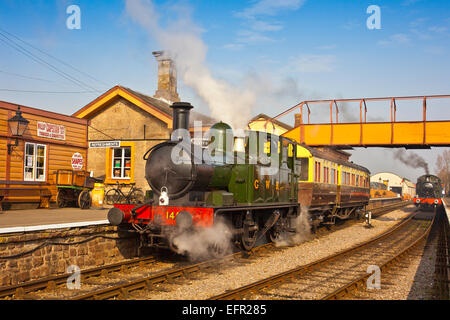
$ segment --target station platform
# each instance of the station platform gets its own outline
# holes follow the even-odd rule
[[[83,210],[79,208],[36,209],[24,210],[14,210],[2,211],[0,214],[0,234],[36,231],[86,226],[108,224],[107,215],[109,208],[106,207],[101,209],[93,209]]]
[[[450,197],[446,197],[443,199],[444,205],[444,206],[449,222],[450,220]]]

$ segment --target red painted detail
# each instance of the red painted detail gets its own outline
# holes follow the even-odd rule
[[[212,226],[213,222],[213,215],[214,211],[213,208],[195,207],[185,207],[163,206],[145,206],[137,210],[136,211],[136,215],[134,219],[132,217],[131,210],[138,205],[122,204],[115,204],[114,206],[125,213],[125,218],[128,223],[135,222],[133,223],[147,224],[153,222],[157,215],[161,216],[159,225],[176,225],[176,216],[179,212],[184,211],[190,212],[193,218],[193,223],[195,226],[206,227]]]
[[[420,204],[435,204],[435,200],[439,201],[438,202],[437,204],[442,204],[442,199],[434,198],[424,198],[414,197],[413,199],[413,203]],[[417,202],[417,199],[421,201],[419,202]]]

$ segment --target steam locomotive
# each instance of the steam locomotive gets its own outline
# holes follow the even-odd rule
[[[218,234],[226,233],[229,240],[245,250],[251,250],[259,240],[277,241],[296,234],[300,228],[314,228],[322,224],[333,224],[337,220],[360,216],[368,203],[370,195],[369,177],[370,173],[366,168],[280,136],[264,132],[246,131],[242,134],[234,134],[230,126],[222,122],[213,125],[201,143],[191,143],[188,127],[191,104],[183,102],[173,103],[173,131],[171,140],[153,146],[145,154],[145,177],[154,195],[143,204],[116,204],[107,214],[110,223],[140,234],[140,247],[168,247],[177,252],[183,251],[182,247],[189,241],[186,235],[195,235],[222,223],[228,228],[212,231]],[[215,254],[220,255],[227,248],[215,237],[210,237],[206,246]]]
[[[416,188],[416,195],[413,199],[415,206],[422,209],[431,208],[442,205],[442,186],[440,178],[436,176],[427,174],[419,177],[417,181]]]

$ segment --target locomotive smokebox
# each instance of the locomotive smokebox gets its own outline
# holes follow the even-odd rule
[[[190,103],[186,102],[175,102],[170,106],[173,110],[173,130],[180,129],[184,129],[188,130],[189,128],[189,119],[190,111],[193,107]]]

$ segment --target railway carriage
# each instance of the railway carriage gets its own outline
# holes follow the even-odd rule
[[[323,224],[334,224],[336,218],[341,219],[346,219],[352,215],[359,217],[362,211],[368,203],[370,196],[370,172],[366,168],[341,159],[333,159],[330,154],[304,145],[297,145],[297,153],[307,169],[303,171],[299,178],[298,189],[298,200],[301,205],[307,207],[317,221]]]
[[[249,131],[243,136],[234,136],[230,126],[221,122],[210,128],[214,133],[203,146],[189,143],[187,149],[179,150],[180,141],[172,135],[172,140],[161,143],[149,149],[144,157],[146,162],[145,175],[154,195],[143,205],[125,204],[115,204],[107,215],[111,224],[120,225],[140,234],[140,247],[164,246],[178,252],[180,248],[175,239],[212,227],[223,221],[231,232],[231,240],[246,250],[250,250],[260,239],[266,238],[271,241],[276,241],[288,235],[294,235],[298,230],[298,222],[302,213],[308,216],[303,222],[313,226],[334,223],[336,218],[345,219],[353,215],[358,216],[369,202],[369,170],[346,161],[333,159],[325,152],[321,152],[283,137],[261,132]],[[174,134],[179,129],[188,129],[190,103],[174,103],[172,107],[174,111],[173,122]],[[210,245],[212,252],[219,254],[223,251],[221,245],[213,241]],[[205,152],[213,142],[216,146],[204,159]]]

